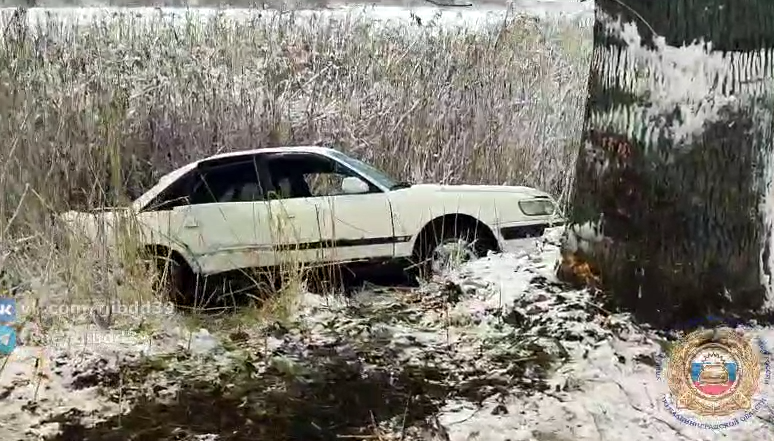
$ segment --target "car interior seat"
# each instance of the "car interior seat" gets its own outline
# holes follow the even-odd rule
[[[263,192],[261,187],[258,182],[249,182],[244,185],[239,193],[237,200],[241,202],[246,202],[259,201],[263,199]]]
[[[302,175],[297,175],[292,177],[291,184],[292,191],[293,197],[302,198],[311,197],[312,195],[311,191],[307,183]]]
[[[278,196],[283,199],[294,198],[304,198],[312,196],[310,188],[302,176],[282,176],[272,180],[273,185]]]
[[[293,197],[293,193],[291,184],[288,178],[283,178],[275,182],[274,185],[275,190],[281,199],[287,199]]]

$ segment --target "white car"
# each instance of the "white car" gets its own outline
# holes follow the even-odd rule
[[[309,266],[408,258],[420,267],[438,271],[453,261],[478,258],[490,251],[505,251],[541,235],[546,228],[562,224],[556,204],[547,193],[528,187],[508,186],[411,184],[398,182],[368,164],[333,149],[311,146],[270,148],[220,154],[188,164],[168,174],[127,208],[89,213],[65,212],[63,219],[93,239],[101,235],[109,240],[118,240],[106,231],[114,231],[121,219],[133,219],[136,243],[162,262],[172,262],[166,269],[171,274],[172,286],[179,291],[190,276],[205,276],[251,268],[274,268],[289,263]]]

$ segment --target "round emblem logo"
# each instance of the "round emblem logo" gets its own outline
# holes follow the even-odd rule
[[[699,393],[708,398],[721,397],[733,392],[735,390],[734,386],[738,384],[737,379],[737,373],[739,364],[735,357],[722,346],[712,344],[708,344],[698,350],[697,353],[692,355],[691,362],[691,380]]]
[[[671,348],[666,378],[670,392],[664,398],[664,404],[671,413],[681,421],[694,426],[716,429],[735,425],[749,418],[766,403],[766,398],[761,395],[763,384],[768,384],[770,371],[768,352],[763,342],[731,328],[703,329],[690,333]],[[709,424],[696,422],[696,417],[706,417],[713,421]]]

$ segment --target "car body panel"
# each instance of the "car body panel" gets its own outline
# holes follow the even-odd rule
[[[395,254],[395,244],[399,241],[407,242],[411,235],[396,237],[393,226],[393,218],[388,193],[371,193],[369,194],[340,195],[317,198],[320,202],[320,222],[323,238],[329,240],[324,249],[323,259],[326,263],[381,258],[392,258]]]
[[[464,215],[474,218],[488,227],[498,241],[501,249],[505,246],[506,240],[499,231],[504,226],[523,226],[553,224],[561,223],[561,218],[544,216],[527,216],[518,208],[518,201],[530,198],[544,198],[549,197],[546,193],[526,187],[453,185],[441,185],[421,184],[404,189],[391,192],[390,198],[396,229],[396,235],[412,235],[412,240],[404,244],[396,245],[396,256],[410,256],[413,252],[418,232],[435,219],[448,215]]]
[[[202,273],[209,273],[263,265],[266,261],[264,252],[260,248],[272,242],[265,224],[266,211],[265,204],[250,202],[204,204],[178,207],[167,213],[170,226],[175,226],[176,231],[165,231],[164,226],[141,221],[150,231],[173,236],[180,242],[185,243],[189,259],[195,261]]]
[[[323,257],[323,250],[321,245],[323,240],[319,223],[319,203],[318,198],[297,198],[295,199],[273,200],[265,203],[269,207],[266,218],[270,233],[269,240],[262,245],[267,252],[264,266],[308,264],[321,261]]]
[[[196,256],[205,245],[204,239],[193,235],[193,231],[185,225],[195,221],[187,210],[182,210],[156,211],[137,213],[134,217],[140,233],[142,244],[146,246],[162,246],[176,252],[185,258],[193,269],[197,272],[203,272],[200,263]]]
[[[162,246],[183,256],[193,271],[202,273],[202,269],[194,258],[194,253],[190,247],[196,247],[197,243],[187,243],[183,241],[184,237],[179,234],[182,229],[183,216],[173,216],[166,212],[158,212],[136,213],[129,209],[118,209],[87,212],[70,211],[60,214],[59,219],[69,226],[74,237],[93,243],[106,246],[110,249],[122,246],[132,246],[140,249],[147,246]]]
[[[174,242],[186,244],[186,247],[172,246],[189,262],[193,261],[201,273],[208,274],[234,270],[319,261],[322,257],[322,250],[316,246],[322,240],[317,225],[317,208],[313,201],[306,199],[219,203],[184,206],[168,211],[141,213],[138,217],[139,223],[144,227],[146,242],[155,245],[170,246],[170,238],[175,238]]]

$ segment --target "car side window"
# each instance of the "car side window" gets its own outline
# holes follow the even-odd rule
[[[344,178],[352,176],[352,174],[338,173],[306,173],[304,178],[308,185],[311,193],[313,197],[332,196],[343,194],[341,188],[342,182]]]
[[[190,201],[190,191],[192,183],[197,176],[195,169],[187,173],[172,183],[149,203],[144,211],[164,211],[171,210],[175,207],[189,205]]]
[[[271,181],[274,188],[271,197],[281,199],[333,196],[342,194],[341,185],[344,178],[349,177],[359,177],[356,172],[325,156],[308,153],[280,153],[267,156],[267,167],[271,176]],[[369,183],[372,192],[381,192],[378,188]]]
[[[192,205],[212,203],[247,202],[264,200],[264,193],[256,165],[252,160],[244,161],[205,168],[199,172],[189,201]]]

